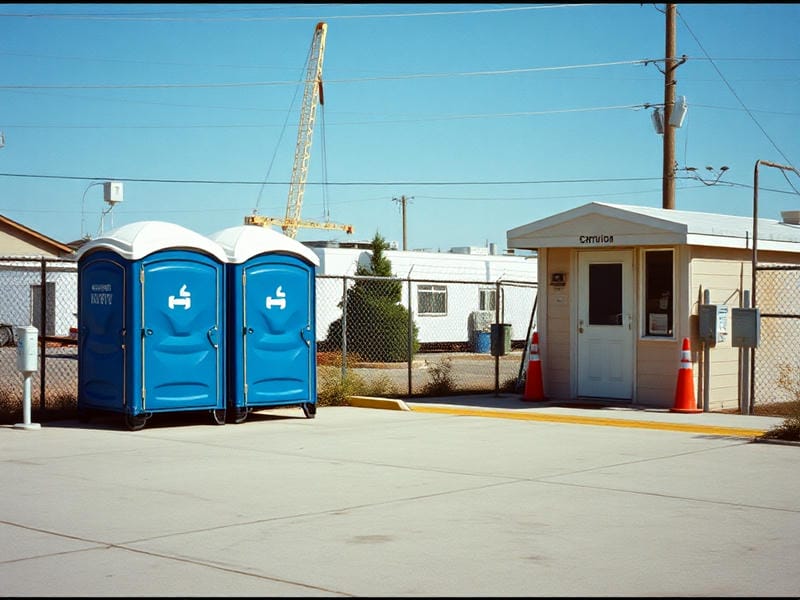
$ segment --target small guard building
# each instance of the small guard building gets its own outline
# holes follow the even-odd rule
[[[753,262],[753,218],[667,209],[593,202],[507,231],[507,248],[538,251],[539,294],[536,321],[545,397],[551,401],[590,398],[654,408],[673,408],[684,338],[690,339],[694,388],[699,409],[716,410],[740,408],[743,349],[731,339],[729,309],[749,306]],[[800,264],[800,211],[789,211],[782,220],[757,219],[757,263]],[[708,316],[707,304],[714,308],[714,340],[707,340],[708,331],[701,331],[699,315]],[[758,290],[758,298],[782,293],[780,289]],[[702,371],[709,381],[703,383],[698,361],[707,356]]]

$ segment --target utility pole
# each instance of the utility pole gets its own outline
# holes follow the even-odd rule
[[[401,203],[402,217],[402,248],[404,251],[407,250],[406,220],[406,204],[408,200],[403,194],[400,199],[397,198],[393,198],[393,201]]]
[[[679,63],[675,60],[676,46],[676,4],[666,4],[666,41],[664,74],[665,86],[664,96],[663,159],[662,208],[667,209],[675,209],[675,158],[674,129],[670,122],[675,102],[675,90],[676,82],[674,78],[674,71]]]

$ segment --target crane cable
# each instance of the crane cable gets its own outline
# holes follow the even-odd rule
[[[295,89],[294,94],[283,123],[280,134],[274,148],[272,156],[265,175],[259,188],[255,206],[253,210],[253,214],[257,214],[263,191],[268,180],[282,140],[287,129],[290,117],[297,104],[297,100],[301,86],[299,82]],[[304,66],[298,81],[304,83],[306,73],[311,57],[311,50],[309,50]]]
[[[319,108],[321,120],[320,126],[321,146],[322,178],[322,198],[323,212],[325,221],[330,221],[330,208],[328,198],[328,178],[325,124],[324,97],[322,80],[318,80],[319,90]]]

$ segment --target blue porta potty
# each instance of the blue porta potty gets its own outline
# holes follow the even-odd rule
[[[249,412],[261,408],[301,406],[307,418],[315,417],[317,400],[316,379],[316,298],[315,275],[319,260],[311,250],[296,240],[271,229],[253,225],[242,225],[221,230],[209,237],[226,253],[228,322],[227,355],[228,407],[236,423],[244,422]]]
[[[83,421],[95,410],[123,413],[126,425],[132,430],[141,429],[149,417],[158,412],[209,410],[214,423],[223,425],[226,417],[224,355],[225,255],[221,248],[204,236],[177,225],[156,221],[144,221],[123,226],[85,244],[78,250],[78,412]]]

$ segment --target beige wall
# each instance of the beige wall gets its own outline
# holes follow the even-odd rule
[[[60,254],[54,253],[53,248],[48,246],[44,241],[38,240],[31,236],[25,239],[21,239],[19,230],[13,230],[1,223],[0,224],[0,256],[31,256],[56,257]]]
[[[571,328],[570,323],[575,281],[575,273],[571,271],[573,249],[568,248],[551,248],[546,251],[545,259],[546,267],[546,277],[540,277],[540,289],[546,292],[546,339],[543,358],[543,378],[545,395],[551,399],[569,399],[571,395]],[[550,285],[550,275],[553,271],[566,273],[566,285],[560,288]]]
[[[683,337],[690,338],[695,398],[701,408],[704,401],[704,348],[698,336],[697,322],[698,308],[703,301],[703,291],[708,290],[711,304],[724,304],[728,306],[728,334],[726,340],[709,349],[709,410],[738,409],[740,349],[731,345],[731,309],[742,305],[743,291],[751,288],[751,253],[747,250],[676,246],[675,337],[671,339],[641,338],[641,314],[636,314],[637,331],[635,353],[634,402],[644,406],[658,408],[672,408],[675,403],[675,391],[680,361]],[[542,304],[539,309],[539,327],[545,394],[550,400],[570,399],[574,393],[573,368],[573,345],[572,317],[576,300],[576,248],[550,248],[540,250]],[[641,266],[643,258],[641,246],[634,253],[634,266],[637,313],[642,310]],[[800,255],[771,252],[759,252],[759,264],[770,262],[800,264]],[[759,305],[786,291],[765,286],[758,289]],[[562,287],[550,286],[550,275],[554,272],[565,272],[567,284]]]

